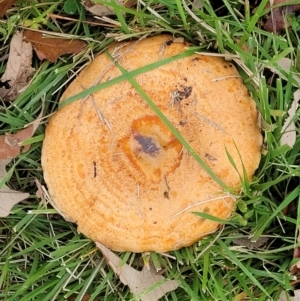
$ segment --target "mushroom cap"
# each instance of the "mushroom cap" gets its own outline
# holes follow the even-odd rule
[[[77,223],[80,232],[114,250],[139,252],[148,251],[166,252],[190,245],[207,235],[217,230],[219,226],[217,222],[197,216],[194,212],[201,212],[227,220],[235,209],[235,197],[224,191],[178,141],[166,125],[154,112],[128,81],[124,80],[91,94],[85,99],[79,99],[61,108],[51,119],[46,129],[42,152],[42,167],[51,198],[58,210],[66,217]],[[249,94],[233,64],[219,57],[193,54],[136,76],[135,80],[190,145],[217,176],[229,187],[238,189],[245,174],[250,181],[259,163],[262,139],[258,123],[258,114],[255,103]],[[186,50],[187,43],[173,41],[170,35],[160,35],[137,41],[114,45],[107,50],[128,72],[178,54]],[[122,74],[106,53],[102,53],[91,62],[68,87],[62,97],[61,101],[96,84],[112,80]]]

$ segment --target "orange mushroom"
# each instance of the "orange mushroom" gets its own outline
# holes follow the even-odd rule
[[[60,109],[51,119],[47,127],[42,152],[42,163],[45,180],[54,203],[60,212],[78,224],[78,230],[95,241],[100,242],[113,250],[138,252],[149,251],[165,252],[188,246],[218,229],[219,223],[199,217],[193,212],[202,212],[227,220],[235,209],[235,197],[225,192],[190,154],[165,124],[154,112],[131,84],[125,80],[93,93],[84,100],[78,100]],[[134,79],[218,178],[231,188],[239,187],[245,172],[250,181],[259,163],[262,138],[258,124],[258,115],[255,103],[244,85],[236,68],[221,58],[198,54],[193,54],[141,74]],[[166,58],[182,53],[188,45],[173,42],[170,35],[161,35],[138,41],[115,45],[107,50],[115,58],[118,51],[118,63],[128,72]],[[79,75],[70,85],[62,96],[61,101],[94,85],[114,79],[122,74],[119,67],[111,61],[107,53],[102,53],[88,66]],[[235,166],[229,161],[229,153]]]

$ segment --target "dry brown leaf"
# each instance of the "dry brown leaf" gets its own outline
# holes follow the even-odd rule
[[[290,108],[288,111],[288,115],[283,125],[281,130],[282,136],[280,141],[281,145],[287,144],[291,147],[293,147],[296,141],[296,127],[295,123],[293,119],[296,114],[298,106],[298,103],[300,99],[300,89],[296,90],[293,95],[294,99]]]
[[[86,46],[86,42],[76,39],[73,40],[60,38],[45,38],[43,33],[36,31],[28,30],[24,30],[24,40],[31,43],[33,46],[37,55],[40,60],[46,59],[54,63],[61,55],[68,54],[77,54]]]
[[[40,122],[40,117],[38,117],[32,124],[25,128],[19,131],[15,134],[10,134],[0,135],[0,160],[12,159],[19,155],[21,152],[25,152],[29,149],[30,145],[26,145],[22,148],[22,142],[27,139],[31,138],[36,130]]]
[[[162,276],[157,274],[154,268],[150,264],[150,268],[144,267],[142,271],[138,271],[126,264],[121,267],[121,258],[104,246],[103,244],[96,242],[97,247],[99,248],[106,260],[108,264],[119,277],[123,284],[128,285],[131,291],[135,296],[140,295],[141,301],[156,301],[167,293],[174,290],[179,286],[179,282],[175,280],[168,280]]]
[[[22,146],[21,147],[21,142],[33,136],[34,131],[33,130],[33,125],[21,130],[15,134],[10,134],[0,135],[0,160],[10,159],[14,158],[20,154]],[[26,145],[22,150],[22,152],[24,152],[28,150],[30,145]]]
[[[0,17],[4,16],[6,12],[16,1],[17,0],[0,0]]]
[[[0,190],[0,217],[4,217],[8,216],[10,212],[12,207],[23,200],[29,197],[29,194],[16,191],[11,189],[5,185],[4,184]],[[10,158],[6,160],[0,160],[0,182],[5,177],[6,173],[5,166],[10,162]]]
[[[274,0],[272,6],[275,6],[282,5],[282,6],[271,9],[271,13],[269,18],[266,22],[264,26],[265,31],[276,33],[290,26],[286,18],[287,15],[298,10],[300,10],[300,4],[293,4],[296,2],[292,0]],[[270,6],[269,2],[266,8]]]
[[[1,79],[2,82],[7,82],[11,86],[7,89],[4,84],[0,89],[0,97],[5,100],[9,101],[13,101],[28,84],[30,80],[35,69],[31,67],[32,63],[32,48],[31,44],[23,41],[23,36],[22,32],[17,31],[14,35],[11,41],[10,48],[9,56],[7,64],[6,69]]]
[[[85,8],[87,10],[93,14],[94,15],[99,16],[103,16],[114,15],[115,13],[114,9],[112,7],[97,3],[94,2],[90,0],[83,0],[82,3],[82,4]],[[116,0],[115,3],[120,6],[130,7],[134,5],[138,1],[134,0],[129,0],[125,1],[121,0]]]

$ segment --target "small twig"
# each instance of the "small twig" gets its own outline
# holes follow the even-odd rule
[[[213,82],[215,82],[223,80],[230,78],[242,78],[238,75],[234,75],[230,76],[223,76],[216,78],[212,79]]]
[[[199,114],[195,113],[192,113],[200,119],[206,122],[212,126],[215,127],[220,130],[225,134],[227,134],[225,130],[219,125],[211,120]]]
[[[100,120],[106,125],[110,132],[112,132],[112,129],[110,124],[106,117],[105,117],[97,105],[94,99],[93,95],[89,95],[91,101],[93,105]]]
[[[187,206],[183,209],[172,216],[175,217],[176,217],[181,214],[192,208],[197,207],[199,205],[203,205],[203,204],[218,200],[222,200],[223,199],[226,205],[228,205],[224,198],[226,198],[231,197],[234,202],[236,201],[236,197],[233,195],[227,194],[222,196],[213,198],[209,198],[196,203],[191,204]]]

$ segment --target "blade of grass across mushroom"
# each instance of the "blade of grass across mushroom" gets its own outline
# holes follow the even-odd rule
[[[128,72],[110,80],[96,85],[89,88],[81,92],[62,101],[59,105],[59,109],[60,109],[69,104],[75,101],[79,100],[88,96],[93,93],[105,88],[109,87],[113,85],[130,79],[142,74],[160,67],[161,66],[168,64],[179,59],[193,55],[195,51],[194,47],[192,50],[188,49],[185,51],[177,55],[163,59],[135,70]]]
[[[173,125],[159,109],[149,96],[144,92],[142,88],[136,81],[133,77],[129,77],[128,80],[135,89],[146,102],[149,106],[164,123],[183,146],[201,166],[213,179],[217,183],[226,191],[229,192],[234,193],[234,189],[228,187],[209,167],[200,157],[194,149],[190,145],[182,136],[179,132]],[[117,61],[116,65],[123,74],[125,76],[132,72],[126,71]],[[114,59],[110,53],[106,52],[106,53],[111,60],[114,61]]]

